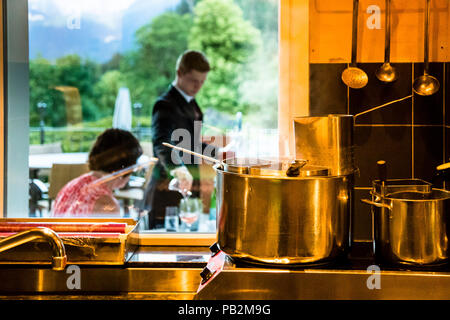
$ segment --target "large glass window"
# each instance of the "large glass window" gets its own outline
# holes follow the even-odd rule
[[[154,156],[152,148],[152,107],[159,96],[164,93],[175,78],[175,66],[178,56],[187,49],[199,50],[205,53],[211,63],[212,69],[205,84],[196,99],[204,115],[202,134],[203,140],[219,147],[231,143],[236,156],[270,156],[278,154],[277,112],[278,104],[278,0],[273,0],[73,0],[27,0],[8,3],[8,36],[18,13],[26,10],[28,26],[26,44],[28,55],[22,62],[27,68],[18,80],[9,79],[9,105],[16,99],[27,100],[21,110],[28,113],[18,119],[26,124],[14,127],[14,111],[8,111],[8,170],[23,171],[22,163],[11,158],[12,146],[18,141],[28,156],[29,181],[24,174],[19,175],[21,186],[15,186],[12,177],[8,179],[7,192],[25,192],[29,197],[10,194],[7,216],[52,216],[52,203],[64,184],[88,171],[86,166],[87,156],[98,136],[108,128],[115,127],[130,131],[141,143],[144,160]],[[200,200],[203,214],[192,227],[184,227],[184,231],[215,231],[214,171],[206,164],[201,167]],[[114,190],[114,195],[120,204],[120,216],[137,215],[136,204],[145,196],[144,191],[152,176],[151,168],[133,172],[126,186]],[[12,46],[9,61],[18,53],[12,43],[24,41],[9,35],[7,45]],[[10,204],[15,200],[28,201],[26,212]],[[27,92],[20,96],[10,91],[12,86]],[[165,231],[164,226],[159,226],[156,231]],[[9,73],[16,67],[11,65]]]

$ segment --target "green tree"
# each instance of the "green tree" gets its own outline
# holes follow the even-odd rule
[[[187,49],[187,39],[192,23],[192,17],[188,14],[182,15],[172,12],[167,12],[155,18],[148,24],[138,29],[135,35],[137,47],[137,49],[125,55],[120,69],[123,74],[130,91],[133,102],[140,102],[143,106],[142,114],[150,114],[154,102],[159,95],[166,90],[168,86],[175,76],[175,64],[179,54]]]
[[[30,126],[39,126],[39,113],[37,107],[38,102],[43,102],[47,104],[45,116],[45,125],[55,127],[67,125],[65,92],[61,87],[72,87],[78,90],[82,107],[82,116],[84,121],[96,120],[102,114],[98,112],[97,105],[97,98],[94,88],[94,84],[98,81],[100,73],[100,66],[94,62],[87,60],[83,61],[77,54],[63,56],[53,63],[41,57],[38,57],[30,61],[29,69],[30,101]]]
[[[193,15],[195,6],[199,0],[181,0],[175,9],[175,12],[179,14],[189,14]]]
[[[120,87],[122,87],[124,84],[123,76],[120,71],[116,70],[111,70],[104,73],[94,87],[94,92],[97,97],[96,101],[97,105],[97,111],[98,115],[97,119],[100,117],[110,116],[113,115],[115,105],[115,101]]]
[[[253,26],[260,30],[265,49],[273,49],[277,50],[278,30],[278,4],[279,0],[234,0],[236,3],[242,10],[245,18],[251,22]]]
[[[248,108],[240,103],[239,92],[239,86],[240,74],[244,71],[246,63],[251,61],[253,55],[261,45],[260,32],[244,19],[242,10],[231,0],[202,0],[197,3],[194,10],[195,16],[189,39],[189,48],[203,51],[207,56],[213,68],[204,87],[199,95],[198,100],[203,107],[208,107],[231,113],[239,111],[246,113]]]
[[[123,57],[123,55],[119,53],[115,53],[111,58],[110,60],[101,65],[101,73],[103,74],[108,71],[115,70],[119,70],[121,61]]]
[[[58,81],[55,85],[62,86],[69,86],[77,88],[80,94],[82,107],[82,115],[84,121],[92,121],[98,119],[97,109],[94,92],[94,84],[98,81],[100,74],[100,66],[94,62],[88,60],[82,61],[81,57],[75,54],[71,54],[57,59],[55,64],[56,70],[56,78]]]
[[[244,121],[252,125],[267,128],[276,128],[278,125],[278,82],[279,82],[278,69],[279,65],[278,60],[278,0],[235,0],[238,5],[242,8],[245,18],[261,31],[262,45],[257,51],[252,60],[246,65],[245,70],[241,75],[239,90],[242,103],[248,105],[249,111],[244,117]]]
[[[39,126],[40,116],[37,105],[41,102],[45,103],[47,107],[45,111],[45,124],[53,126],[62,125],[61,113],[65,111],[62,104],[63,102],[61,94],[53,88],[55,84],[56,72],[55,67],[47,60],[41,56],[40,56],[30,61],[29,68],[30,103],[30,126]]]

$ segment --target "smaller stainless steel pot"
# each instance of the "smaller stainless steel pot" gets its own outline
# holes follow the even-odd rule
[[[363,199],[361,201],[372,205],[374,227],[373,232],[374,250],[377,258],[388,264],[403,264],[417,266],[426,266],[441,265],[448,262],[450,250],[448,241],[450,237],[450,192],[433,188],[431,192],[415,191],[401,191],[390,193],[385,196],[372,192],[373,200]]]

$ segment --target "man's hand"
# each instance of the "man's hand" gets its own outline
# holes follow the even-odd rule
[[[177,168],[170,171],[170,174],[175,178],[170,182],[169,187],[169,189],[178,191],[185,195],[191,190],[193,181],[193,177],[192,176],[186,167],[182,166]]]

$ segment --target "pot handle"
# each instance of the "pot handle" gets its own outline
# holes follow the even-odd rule
[[[361,199],[361,202],[368,204],[373,205],[380,208],[386,208],[390,210],[391,210],[391,207],[389,205],[385,204],[372,201],[368,199]]]
[[[389,211],[390,216],[392,213],[391,206],[378,202],[373,201],[368,199],[359,199],[364,203],[368,204],[381,208],[387,208]],[[372,218],[372,238],[373,250],[373,254],[376,255],[376,247],[375,241],[376,243],[375,228],[375,214],[374,210],[370,210]],[[377,200],[381,199],[371,191],[371,194],[376,197]]]

